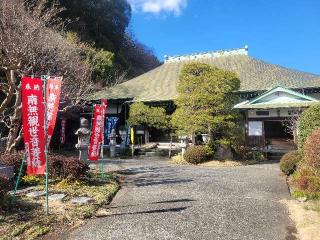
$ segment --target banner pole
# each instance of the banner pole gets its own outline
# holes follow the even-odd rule
[[[19,186],[20,179],[22,174],[22,172],[24,165],[26,157],[26,155],[24,154],[21,165],[19,171],[16,181],[14,191],[14,203],[16,200],[16,193]]]
[[[105,143],[104,138],[104,129],[105,119],[105,115],[103,102],[101,99],[101,106],[103,106],[103,119],[102,134],[101,152],[101,177],[104,178],[104,141]]]
[[[47,132],[47,105],[46,100],[47,102],[46,95],[46,85],[48,77],[49,76],[45,76],[43,77],[44,85],[43,83],[44,101],[44,115],[45,113],[44,119],[44,123],[45,141],[45,154],[46,164],[45,183],[46,200],[45,209],[46,215],[50,214],[49,213],[49,204],[48,197],[49,193],[48,186],[48,174],[49,176],[48,169],[48,151]]]
[[[90,140],[89,147],[87,157],[87,158],[86,162],[89,163],[88,156],[89,158],[89,151],[91,142],[91,138],[93,123],[94,117],[94,113],[95,105],[96,105],[95,103],[92,107],[91,117],[90,132],[90,138],[89,142]]]
[[[131,126],[130,135],[132,143],[132,158],[134,158],[134,128],[132,127]]]

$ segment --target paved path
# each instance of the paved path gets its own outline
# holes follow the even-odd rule
[[[272,240],[291,239],[290,234],[291,224],[285,207],[279,203],[280,199],[289,197],[287,188],[284,180],[280,175],[277,164],[266,164],[242,167],[214,169],[190,166],[175,166],[168,164],[166,160],[157,159],[157,160],[141,159],[137,160],[122,160],[112,164],[111,170],[120,170],[126,177],[123,188],[119,191],[111,204],[107,207],[110,212],[110,217],[92,219],[85,225],[71,233],[70,239],[86,240],[111,239],[121,240],[130,239],[144,240],[163,239],[188,239],[211,240],[216,239],[231,240]]]

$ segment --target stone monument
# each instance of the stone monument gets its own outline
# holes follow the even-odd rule
[[[87,119],[83,118],[81,118],[80,121],[80,128],[76,131],[75,135],[79,136],[78,137],[78,142],[75,146],[79,151],[79,159],[85,161],[88,159],[88,151],[90,143],[90,136],[89,123]]]
[[[112,129],[111,133],[109,137],[110,141],[110,157],[113,158],[116,156],[116,137],[117,137],[115,129]]]
[[[186,136],[181,136],[179,137],[180,141],[180,145],[182,152],[182,157],[183,157],[188,146],[188,137]]]

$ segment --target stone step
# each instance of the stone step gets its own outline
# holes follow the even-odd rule
[[[268,156],[268,160],[273,161],[280,161],[282,156]]]
[[[286,152],[274,151],[276,152],[269,152],[268,155],[268,160],[271,160],[280,161],[280,160],[282,157]]]

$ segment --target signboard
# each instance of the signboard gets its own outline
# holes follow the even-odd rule
[[[50,145],[51,137],[52,137],[56,122],[57,114],[59,106],[60,97],[61,89],[61,78],[50,78],[47,83],[46,90],[47,110],[47,126],[48,128],[47,133],[47,137],[48,145]]]
[[[110,141],[109,136],[111,135],[112,129],[114,129],[115,128],[117,123],[119,119],[118,117],[108,117],[106,122],[105,137],[105,143],[109,143]]]
[[[248,130],[248,135],[251,136],[263,136],[263,122],[261,121],[249,121],[248,124],[249,132]]]
[[[36,174],[44,174],[45,172],[46,159],[45,158],[45,146],[44,117],[44,113],[43,84],[41,78],[22,77],[22,121],[24,136],[25,152],[27,167],[27,172],[29,175]]]

